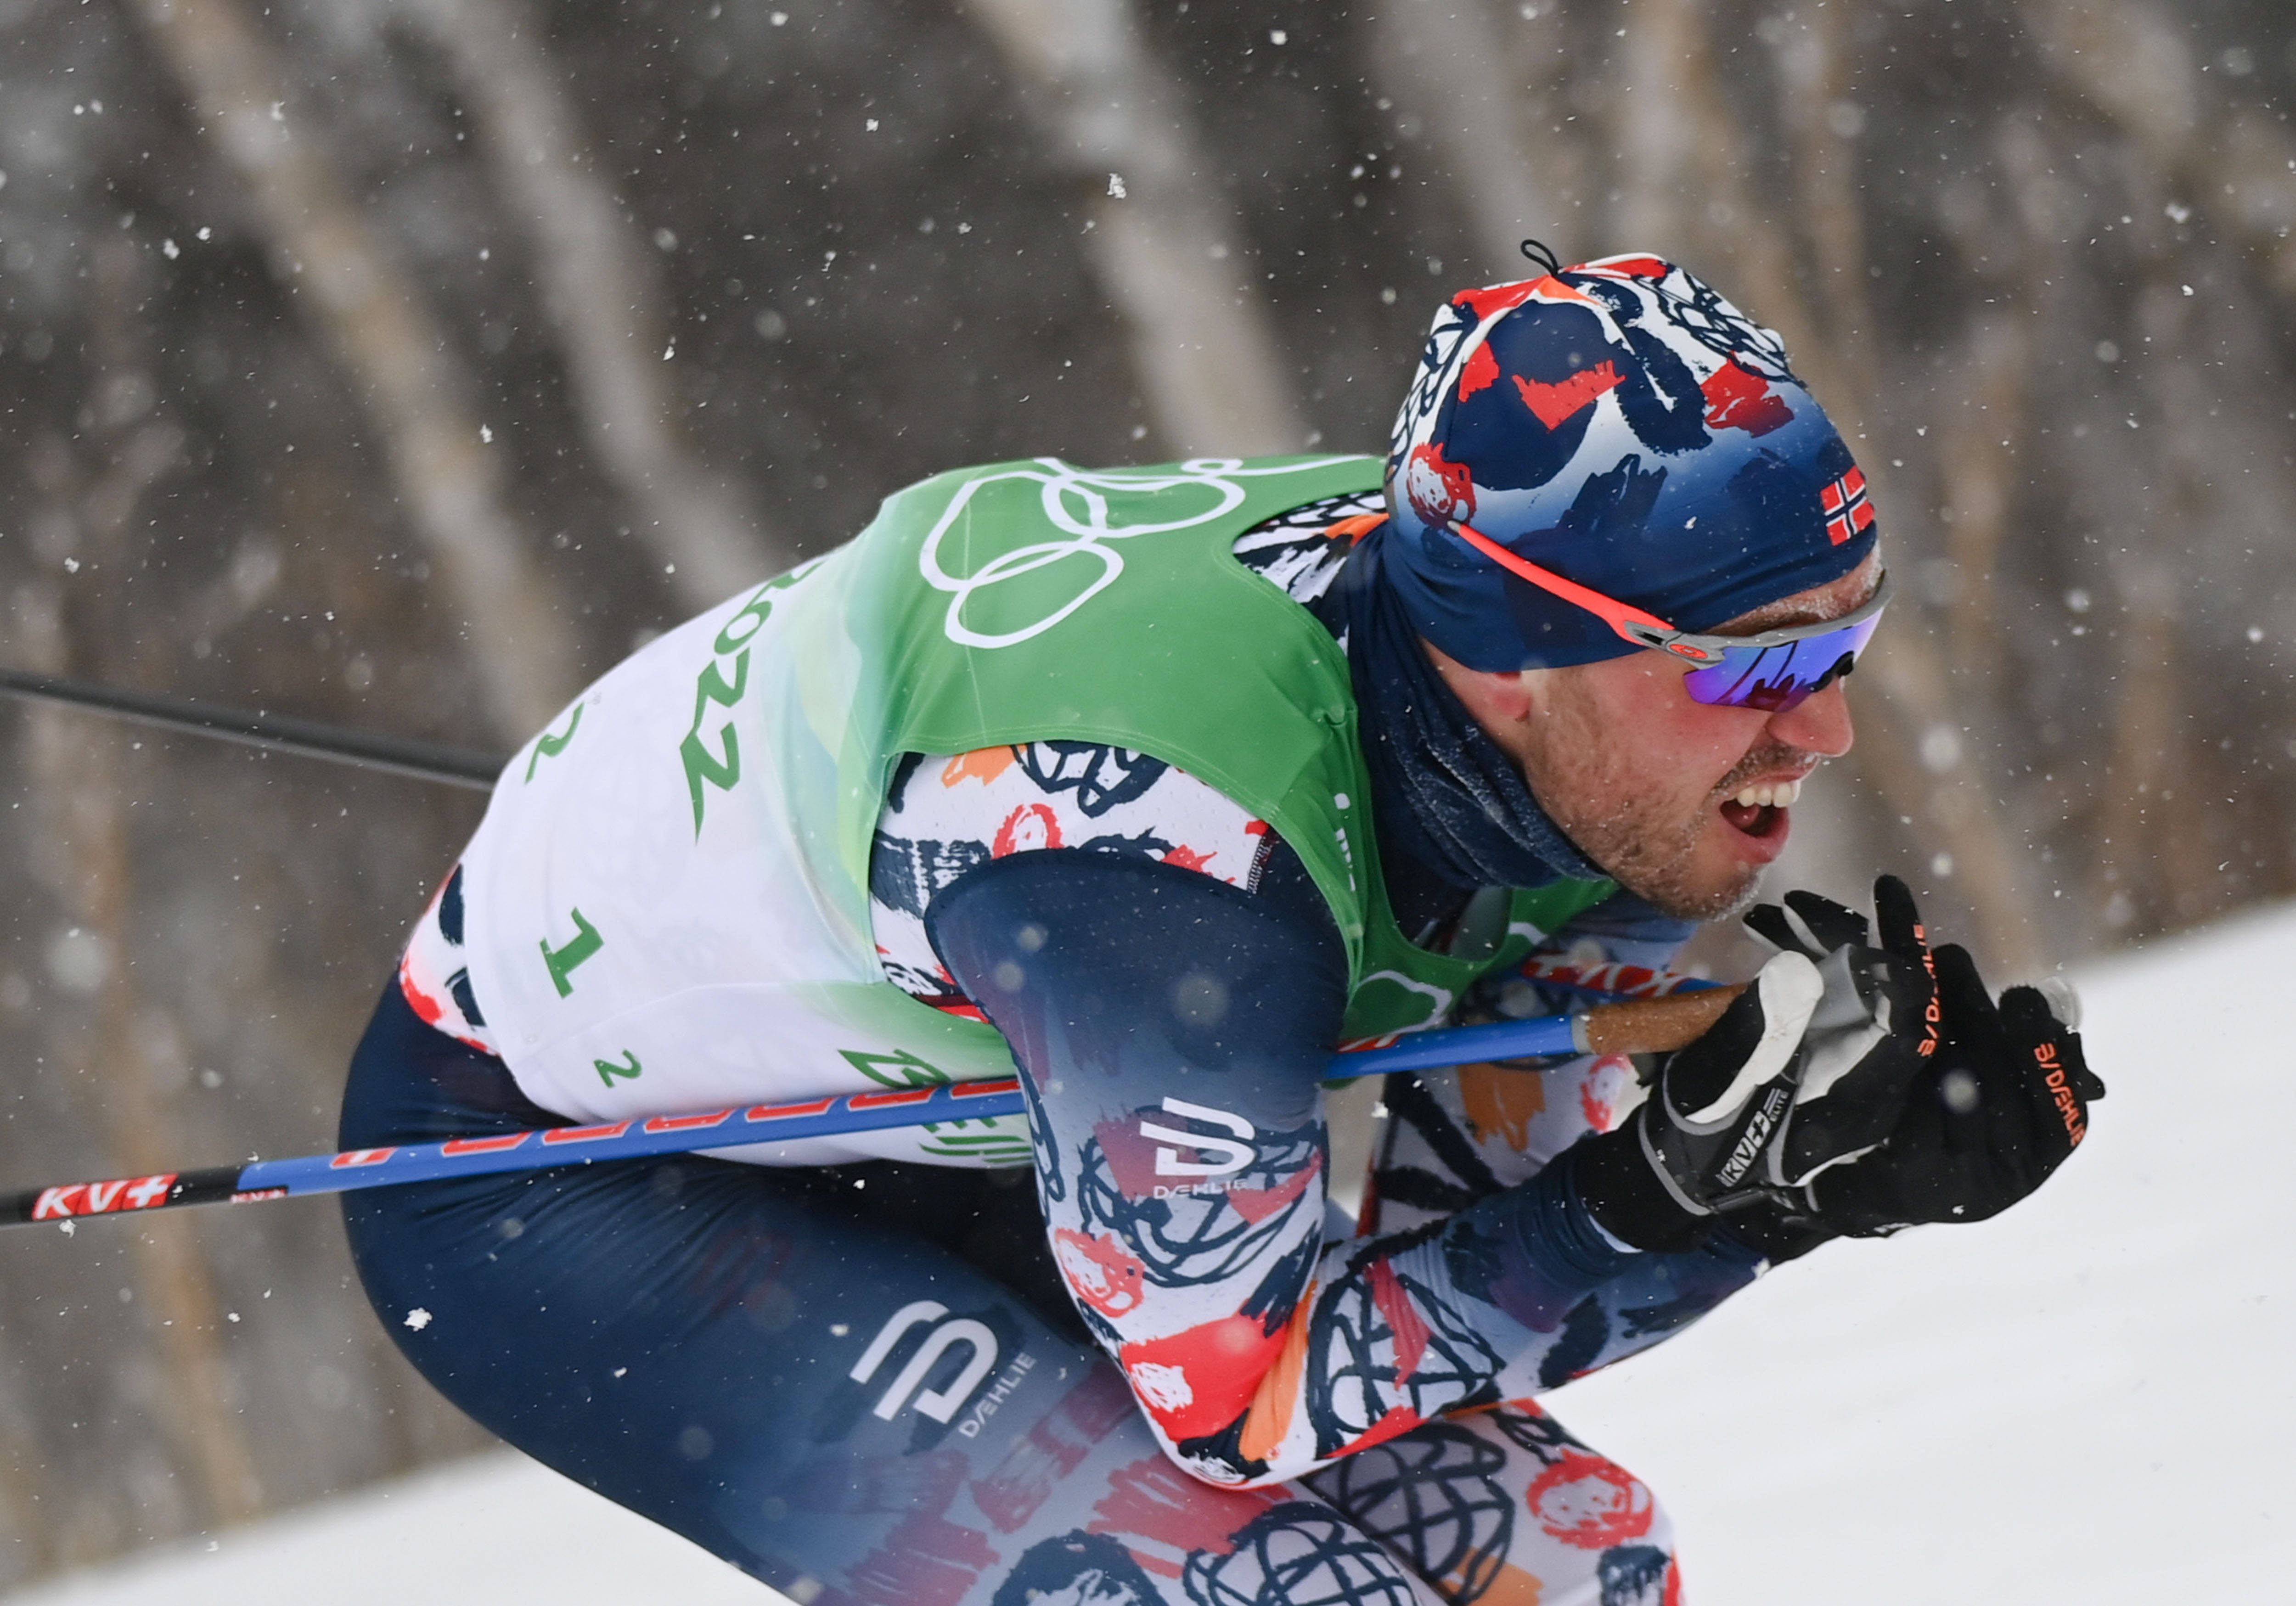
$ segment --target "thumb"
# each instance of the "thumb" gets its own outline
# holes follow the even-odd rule
[[[1687,1122],[1703,1127],[1729,1118],[1762,1086],[1778,1077],[1791,1067],[1824,987],[1816,966],[1800,953],[1787,952],[1775,956],[1712,1029],[1677,1057],[1678,1074],[1670,1067],[1669,1080],[1678,1092],[1671,1100]],[[1685,1108],[1694,1099],[1697,1108]]]

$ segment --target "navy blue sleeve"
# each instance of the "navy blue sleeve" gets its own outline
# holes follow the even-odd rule
[[[936,897],[926,921],[939,962],[1011,1043],[1029,1094],[1039,1192],[1055,1263],[1094,1338],[1117,1360],[1162,1446],[1181,1465],[1217,1483],[1282,1481],[1447,1410],[1520,1397],[1652,1340],[1686,1295],[1701,1308],[1751,1271],[1620,1251],[1595,1230],[1565,1166],[1412,1234],[1326,1245],[1324,1228],[1328,1149],[1319,1081],[1344,1014],[1348,973],[1337,928],[1303,875],[1244,891],[1187,869],[1127,856],[1055,849],[1014,855],[971,871]]]

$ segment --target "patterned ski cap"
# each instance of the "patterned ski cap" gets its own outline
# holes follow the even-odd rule
[[[1781,340],[1681,267],[1650,256],[1620,256],[1562,269],[1541,278],[1461,292],[1437,314],[1415,381],[1396,420],[1386,474],[1393,530],[1382,565],[1423,635],[1472,669],[1498,671],[1593,662],[1636,651],[1597,618],[1505,571],[1449,531],[1449,520],[1464,521],[1529,561],[1695,633],[1850,571],[1875,545],[1875,517],[1848,447],[1791,369]]]

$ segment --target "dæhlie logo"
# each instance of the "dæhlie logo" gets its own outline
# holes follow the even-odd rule
[[[949,1319],[947,1307],[930,1299],[913,1301],[898,1310],[876,1334],[848,1375],[855,1382],[867,1383],[911,1331],[921,1324],[937,1323],[873,1406],[873,1415],[890,1422],[906,1404],[933,1421],[947,1424],[996,1367],[999,1350],[996,1335],[983,1322],[966,1317]],[[961,1372],[945,1388],[920,1392],[924,1381],[948,1352],[958,1344],[968,1345],[972,1355]]]
[[[1160,1142],[1156,1152],[1155,1174],[1161,1176],[1225,1176],[1245,1168],[1256,1157],[1257,1129],[1250,1121],[1231,1113],[1167,1095],[1160,1103],[1166,1112],[1216,1127],[1234,1135],[1232,1138],[1199,1134],[1143,1119],[1138,1127],[1142,1136]],[[1191,1160],[1180,1159],[1180,1146],[1193,1151],[1201,1158]]]

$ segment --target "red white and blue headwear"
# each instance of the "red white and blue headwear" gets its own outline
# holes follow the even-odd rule
[[[1691,632],[1703,632],[1751,610],[1841,577],[1865,559],[1877,539],[1874,514],[1849,448],[1790,367],[1782,341],[1681,267],[1650,256],[1624,256],[1566,267],[1531,280],[1460,292],[1437,314],[1414,382],[1397,418],[1386,473],[1392,526],[1382,565],[1419,633],[1471,668],[1493,671],[1593,662],[1636,650],[1600,617],[1508,570],[1460,532],[1462,525],[1542,569]]]

